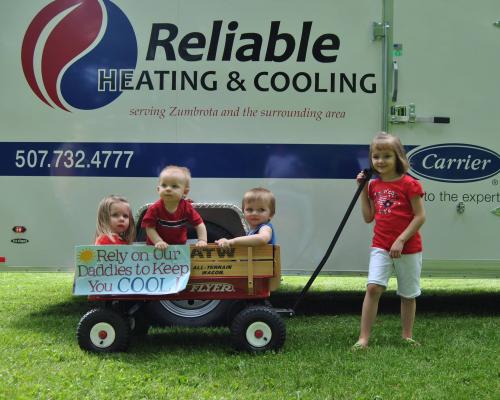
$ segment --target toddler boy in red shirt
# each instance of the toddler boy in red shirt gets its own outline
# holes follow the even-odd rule
[[[198,213],[184,197],[189,193],[191,175],[188,168],[171,165],[164,168],[160,174],[157,190],[161,198],[151,205],[146,212],[141,223],[141,227],[146,230],[147,238],[147,244],[153,245],[159,249],[166,249],[169,244],[185,244],[187,240],[187,223],[191,224],[194,228],[197,234],[198,241],[197,246],[207,246],[207,231],[202,219]]]

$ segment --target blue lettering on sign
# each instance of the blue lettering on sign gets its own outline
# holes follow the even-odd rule
[[[418,148],[408,156],[412,172],[422,177],[437,181],[450,182],[472,182],[486,179],[495,175],[500,171],[500,157],[498,153],[489,149],[483,147],[467,144],[448,143]]]

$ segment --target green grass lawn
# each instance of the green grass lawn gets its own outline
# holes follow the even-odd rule
[[[18,273],[1,273],[0,281],[0,399],[395,399],[500,399],[500,280],[443,280],[423,279],[424,294],[418,303],[415,337],[423,344],[417,348],[406,347],[399,341],[399,319],[393,285],[389,287],[374,330],[371,346],[367,351],[352,353],[349,348],[357,338],[365,278],[320,277],[303,303],[298,316],[287,320],[287,340],[282,352],[253,355],[233,352],[229,344],[229,331],[224,328],[153,328],[147,337],[133,341],[128,353],[97,355],[80,351],[75,336],[76,324],[89,307],[85,299],[71,296],[72,275],[62,273],[28,274]],[[295,299],[308,278],[285,277],[282,288],[272,299],[285,306]]]

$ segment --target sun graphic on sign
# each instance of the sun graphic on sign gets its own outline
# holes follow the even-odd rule
[[[78,257],[79,261],[85,263],[91,263],[95,258],[95,252],[91,249],[83,249],[79,252]]]

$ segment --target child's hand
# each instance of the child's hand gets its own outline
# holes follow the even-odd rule
[[[198,240],[196,244],[196,247],[202,247],[207,246],[207,242],[204,240]]]
[[[358,185],[363,183],[366,179],[366,177],[364,173],[364,171],[360,171],[356,177],[356,182],[357,180]]]
[[[393,244],[391,247],[390,252],[390,256],[393,258],[400,258],[401,256],[404,245],[404,241],[400,239],[397,239]]]
[[[161,240],[156,243],[155,243],[154,247],[158,249],[162,249],[162,250],[167,248],[168,246],[168,244],[162,240]]]
[[[220,247],[230,247],[230,243],[228,239],[224,238],[222,238],[214,242]]]

